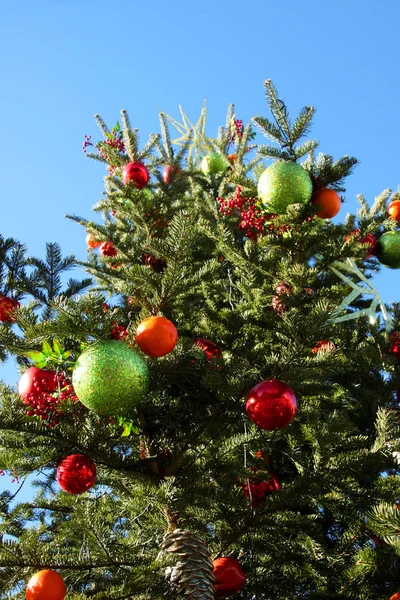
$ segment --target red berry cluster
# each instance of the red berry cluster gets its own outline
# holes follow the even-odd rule
[[[39,416],[41,420],[48,420],[48,427],[55,427],[61,415],[61,403],[66,400],[77,401],[78,399],[70,382],[66,377],[64,372],[59,374],[48,371],[41,371],[42,376],[41,379],[36,379],[33,383],[33,387],[34,391],[28,394],[23,400],[24,404],[30,406],[26,416]]]
[[[91,136],[84,135],[84,141],[82,144],[82,149],[85,154],[86,152],[86,148],[89,146],[93,146],[93,144],[91,140]]]
[[[389,352],[390,354],[394,354],[400,361],[400,334],[398,333],[393,333],[390,337],[391,345],[389,348]]]
[[[243,120],[238,119],[234,119],[234,123],[235,131],[237,136],[240,137],[243,135],[244,128],[243,124]]]
[[[11,313],[20,306],[19,302],[13,299],[3,295],[0,295],[0,322],[7,322],[11,323],[15,322],[15,320]]]
[[[377,244],[377,238],[371,233],[366,235],[359,240],[361,244],[369,246],[368,251],[366,258],[370,258],[374,256]],[[345,242],[348,243],[353,236],[357,236],[361,231],[357,228],[345,237]]]
[[[229,216],[233,213],[240,216],[240,221],[238,227],[240,230],[245,232],[245,236],[256,241],[260,234],[264,233],[264,223],[274,217],[270,214],[262,214],[260,210],[256,205],[256,199],[254,198],[242,196],[242,191],[240,187],[237,187],[234,197],[227,200],[220,197],[216,198],[220,205],[219,212],[225,216]]]
[[[19,478],[16,472],[12,469],[10,469],[9,474],[11,479],[11,483],[19,483]],[[1,469],[0,472],[0,476],[4,476],[6,473],[5,471]]]
[[[111,330],[111,337],[118,340],[122,339],[128,335],[128,331],[122,326],[118,325],[115,321]]]
[[[113,257],[117,255],[118,253],[117,249],[115,247],[111,242],[107,241],[101,244],[99,252],[103,256]]]
[[[277,476],[273,476],[267,481],[256,481],[248,479],[247,481],[242,484],[243,488],[243,492],[246,498],[251,498],[251,504],[252,508],[258,508],[262,503],[267,495],[271,494],[280,490],[281,486],[279,480]]]
[[[104,152],[103,146],[106,145],[110,147],[118,150],[119,152],[124,153],[125,152],[125,148],[123,140],[121,138],[121,133],[117,134],[116,132],[113,132],[112,137],[107,139],[104,141],[99,143],[98,150],[101,157],[108,161],[110,159],[105,151]]]

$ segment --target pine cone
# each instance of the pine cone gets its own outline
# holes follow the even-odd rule
[[[214,587],[215,579],[213,573],[213,565],[210,559],[210,555],[201,538],[187,530],[176,529],[165,536],[161,548],[164,552],[177,553],[179,557],[179,562],[173,567],[167,568],[165,574],[166,578],[176,592],[178,600],[213,600],[215,592]]]

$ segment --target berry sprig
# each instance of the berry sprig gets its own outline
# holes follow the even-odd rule
[[[82,144],[82,150],[85,154],[86,152],[86,148],[89,146],[94,146],[91,140],[91,136],[84,135],[84,141]]]
[[[74,402],[79,401],[70,382],[67,378],[65,372],[58,374],[55,372],[53,378],[45,377],[34,382],[34,391],[27,395],[23,402],[28,406],[27,417],[38,416],[42,420],[46,420],[49,427],[55,427],[59,421],[62,411],[61,406],[64,401],[69,400]]]
[[[118,340],[124,339],[127,335],[128,337],[128,332],[123,326],[119,325],[115,322],[111,330],[111,337]]]
[[[259,236],[266,232],[264,226],[265,222],[272,219],[274,215],[268,214],[262,214],[260,210],[256,205],[256,198],[242,196],[242,189],[238,186],[233,197],[226,200],[220,197],[216,198],[220,205],[219,212],[225,216],[230,216],[233,214],[239,217],[238,229],[244,232],[245,236],[256,241]]]

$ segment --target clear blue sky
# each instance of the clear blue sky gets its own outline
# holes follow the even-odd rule
[[[65,253],[85,257],[85,233],[79,226],[64,219],[65,212],[90,217],[92,206],[100,197],[104,167],[86,160],[81,150],[84,133],[98,137],[93,115],[97,111],[110,125],[118,121],[120,108],[128,109],[133,126],[139,126],[144,142],[150,132],[158,130],[158,109],[179,118],[178,103],[196,120],[205,97],[209,108],[207,134],[214,135],[224,120],[228,103],[235,102],[237,116],[247,121],[255,114],[267,114],[262,82],[271,77],[294,114],[303,104],[314,104],[318,110],[313,133],[321,142],[321,150],[336,157],[346,154],[358,156],[361,163],[348,183],[347,202],[340,216],[356,209],[355,194],[362,192],[370,200],[387,186],[395,190],[400,182],[400,129],[399,108],[400,86],[399,37],[400,3],[396,0],[336,0],[331,2],[288,0],[284,2],[227,0],[129,2],[113,4],[102,0],[55,0],[3,2],[0,11],[0,37],[1,77],[0,112],[2,141],[0,145],[1,207],[0,232],[5,236],[13,236],[27,244],[30,254],[43,255],[45,241],[59,241]],[[400,271],[383,270],[376,283],[386,300],[400,300]],[[9,364],[0,368],[0,377],[9,382],[16,378]]]

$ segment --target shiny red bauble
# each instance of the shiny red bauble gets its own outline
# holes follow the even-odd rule
[[[272,431],[276,429],[282,429],[291,423],[295,416],[297,411],[297,400],[291,388],[284,383],[273,379],[269,379],[261,382],[252,388],[247,396],[246,409],[247,414],[251,421],[260,428]]]
[[[209,340],[202,338],[196,338],[193,340],[193,344],[201,349],[209,360],[223,357],[222,354],[218,347],[215,343]]]
[[[215,597],[224,598],[228,597],[241,591],[246,581],[246,575],[238,560],[233,557],[223,557],[213,560],[213,572],[215,579]]]
[[[367,234],[367,235],[360,239],[360,243],[369,247],[367,253],[366,258],[369,258],[375,255],[375,253],[377,245],[377,238],[372,234]]]
[[[124,168],[122,174],[123,183],[126,184],[130,182],[134,182],[137,189],[141,189],[145,187],[149,180],[149,171],[143,163],[137,162],[129,162]]]
[[[19,394],[25,403],[30,394],[51,393],[55,392],[58,387],[58,381],[56,373],[49,370],[39,369],[36,367],[30,367],[21,377],[18,386],[18,390]]]
[[[5,322],[14,323],[15,319],[12,313],[16,309],[20,307],[19,302],[13,299],[3,295],[0,295],[0,321]]]
[[[86,492],[94,485],[96,478],[96,464],[89,458],[80,454],[76,454],[65,457],[59,464],[57,470],[57,480],[61,488],[66,492],[73,494],[80,494]]]
[[[117,249],[115,247],[111,242],[107,241],[101,244],[99,252],[100,252],[100,255],[104,256],[113,257],[117,255],[118,253]]]
[[[63,579],[61,575],[55,571],[47,569],[38,572],[33,575],[28,582],[26,588],[26,600],[64,600],[66,593],[66,587]]]
[[[178,179],[182,172],[180,168],[175,165],[167,165],[164,169],[162,175],[163,180],[167,185],[171,183],[175,180]]]

